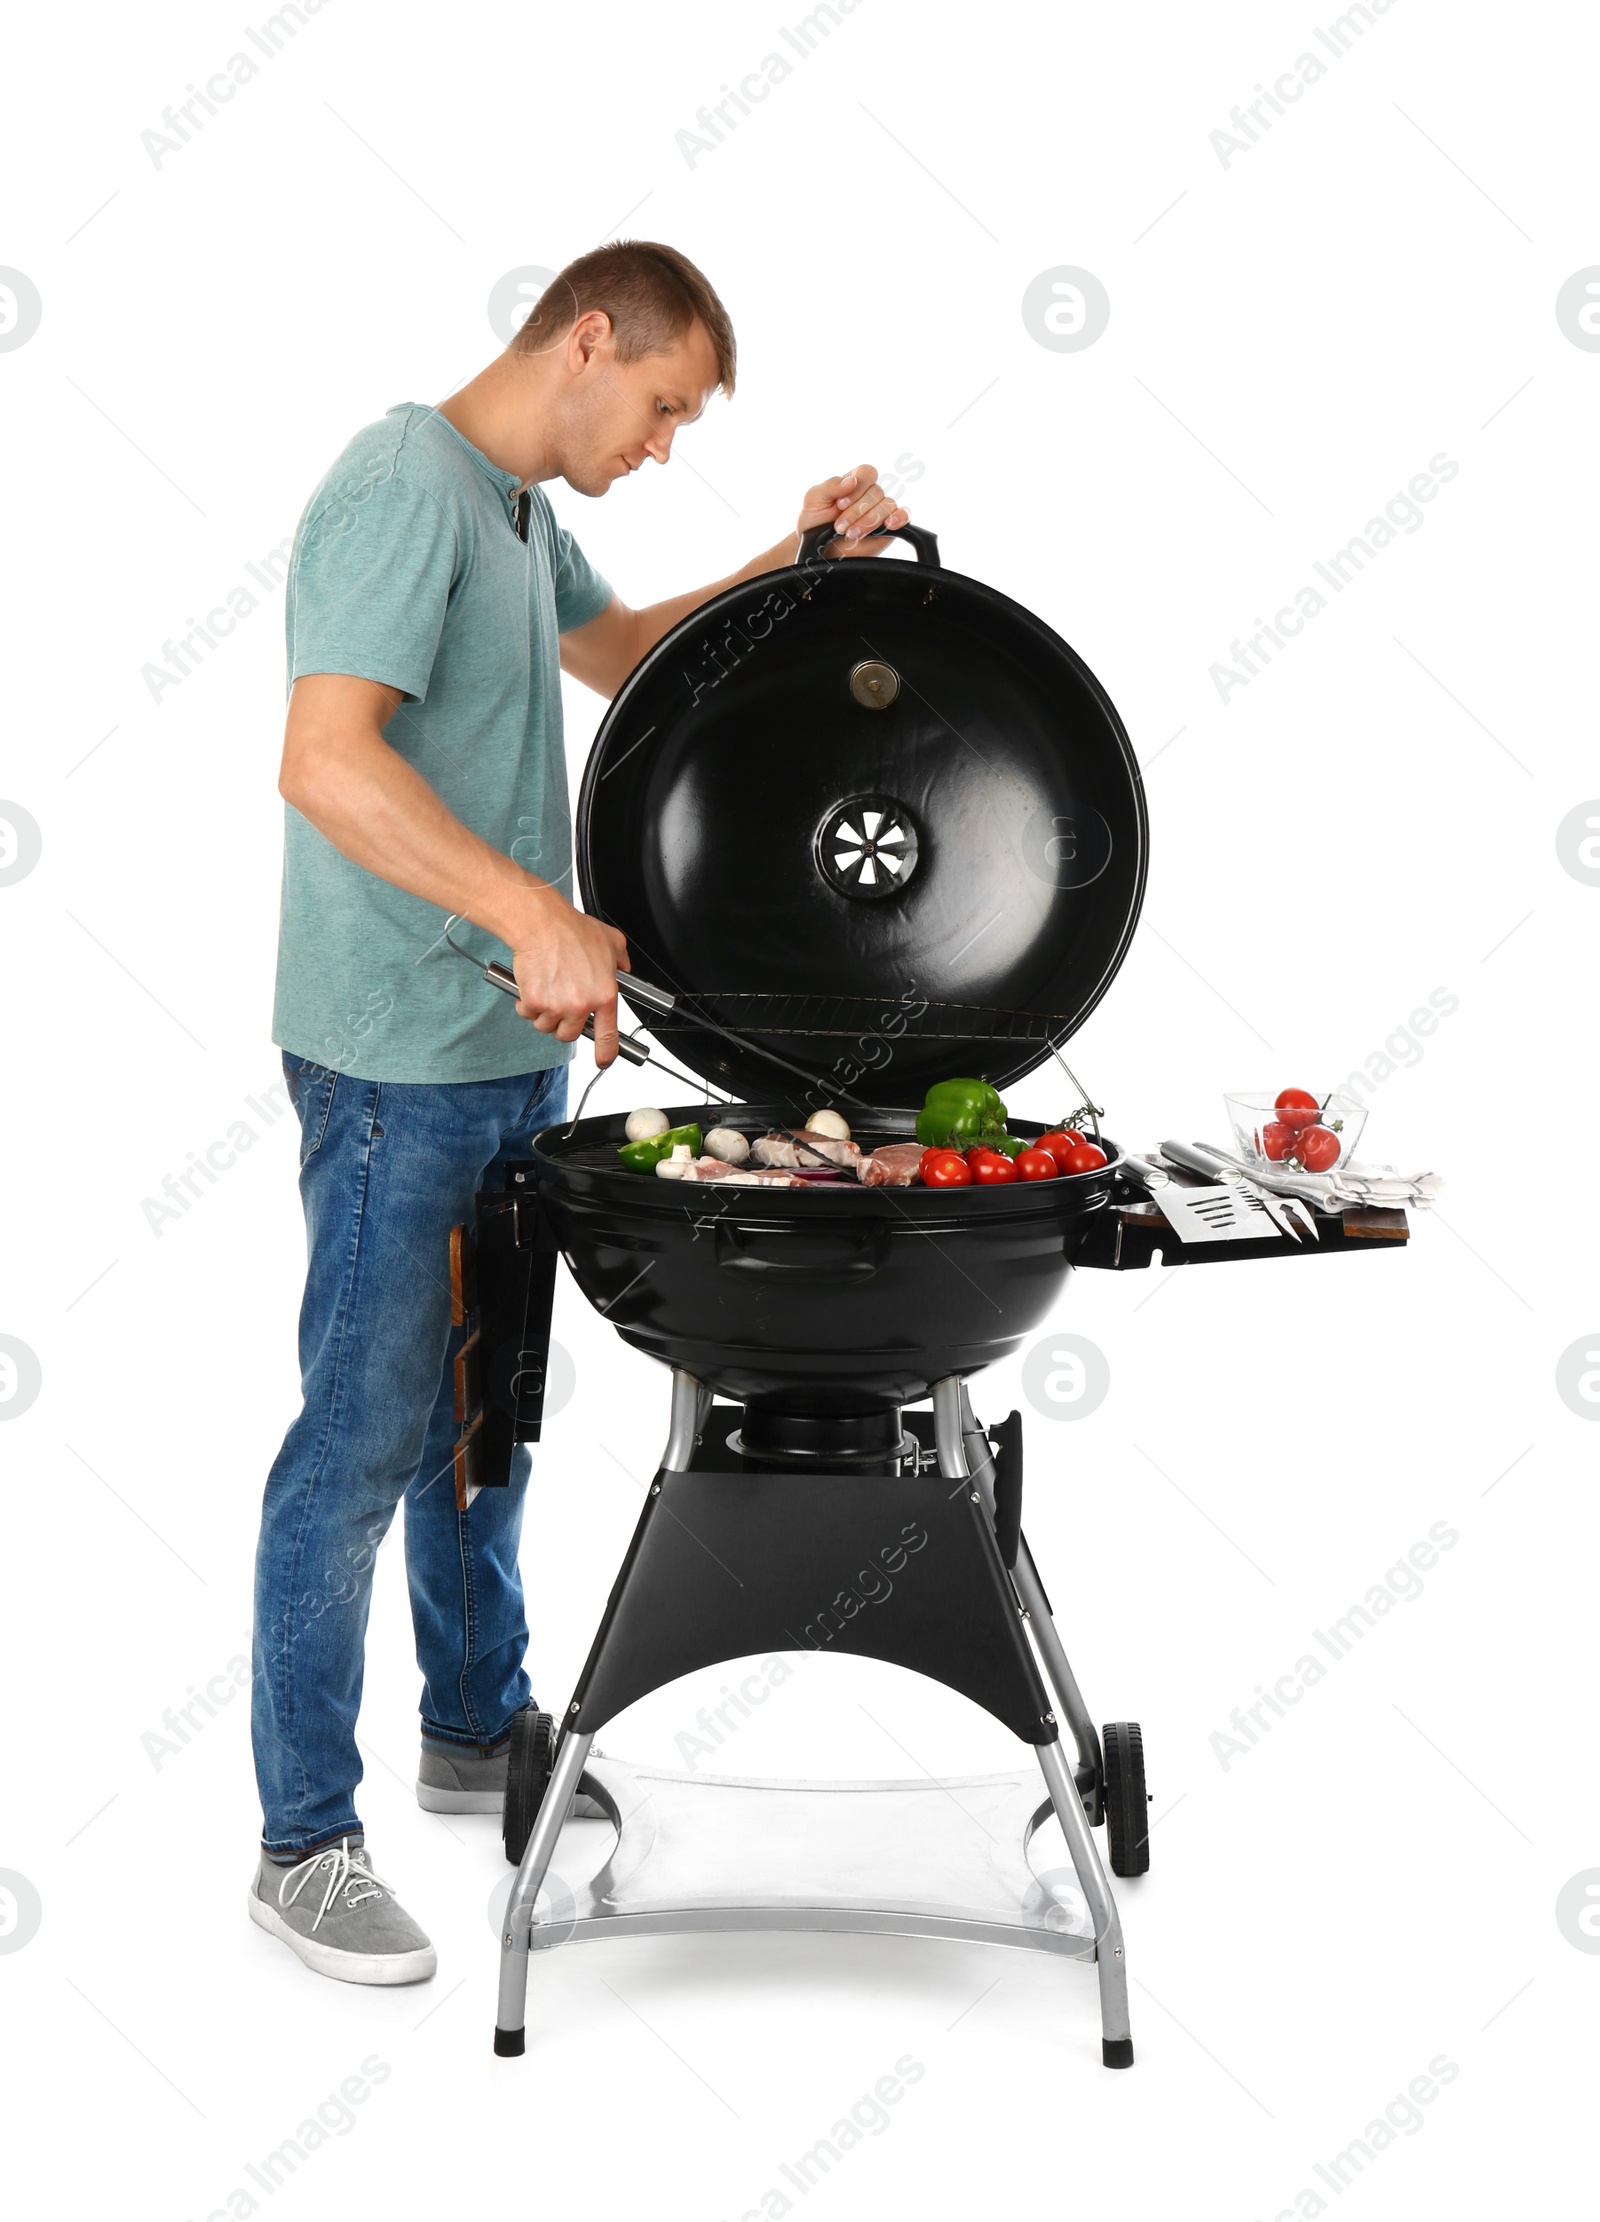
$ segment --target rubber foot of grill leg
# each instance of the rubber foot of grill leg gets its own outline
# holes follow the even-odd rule
[[[521,2028],[510,2030],[496,2026],[494,2034],[494,2054],[501,2057],[521,2057],[526,2050],[525,2030]]]
[[[1130,2068],[1134,2062],[1133,2044],[1131,2038],[1112,2039],[1102,2038],[1103,2065],[1110,2069]]]

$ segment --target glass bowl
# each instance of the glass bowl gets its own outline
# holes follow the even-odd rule
[[[1319,1098],[1321,1109],[1315,1116],[1302,1112],[1277,1112],[1273,1093],[1226,1094],[1224,1100],[1239,1157],[1247,1163],[1292,1171],[1332,1172],[1353,1155],[1367,1118],[1366,1108],[1352,1098],[1335,1091]],[[1299,1154],[1299,1132],[1309,1132],[1313,1125],[1336,1136],[1339,1151],[1334,1157],[1316,1156],[1312,1165],[1303,1167]]]

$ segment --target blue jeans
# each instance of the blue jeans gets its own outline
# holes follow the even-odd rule
[[[483,1490],[468,1513],[456,1510],[452,1365],[463,1334],[450,1326],[449,1229],[472,1216],[474,1190],[501,1186],[505,1159],[527,1154],[533,1134],[566,1114],[567,1066],[486,1082],[420,1086],[360,1080],[287,1055],[283,1066],[302,1129],[300,1185],[308,1233],[308,1272],[298,1331],[303,1403],[267,1480],[256,1564],[252,1732],[267,1851],[301,1856],[360,1827],[353,1798],[363,1771],[356,1742],[373,1565],[398,1503],[405,1499],[405,1553],[426,1733],[471,1747],[497,1742],[531,1693],[522,1663],[528,1637],[517,1557],[530,1454],[517,1451],[510,1488]]]

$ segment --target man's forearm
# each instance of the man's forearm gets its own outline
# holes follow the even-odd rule
[[[452,813],[431,786],[376,731],[344,730],[336,747],[318,747],[312,740],[286,755],[281,787],[287,801],[344,855],[363,868],[445,910],[461,914],[514,948],[527,942],[531,924],[543,905],[565,899],[475,834]]]
[[[801,535],[796,531],[750,560],[736,572],[712,584],[646,607],[634,613],[635,662],[694,610],[734,586],[767,573],[792,566],[797,558]]]
[[[634,612],[616,596],[594,619],[562,636],[562,669],[609,700],[614,697],[632,670],[675,626],[701,606],[732,587],[791,566],[797,561],[802,529],[827,524],[856,544],[839,550],[838,555],[871,555],[881,552],[882,541],[871,547],[864,544],[876,531],[901,528],[907,520],[905,508],[885,494],[869,464],[808,489],[797,529],[725,578]]]

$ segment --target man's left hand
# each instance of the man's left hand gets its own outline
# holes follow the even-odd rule
[[[874,466],[867,464],[808,489],[798,521],[800,534],[831,523],[840,537],[824,544],[824,553],[840,557],[877,556],[888,547],[888,540],[867,538],[878,527],[898,528],[908,521],[908,511],[885,493],[877,479]]]

